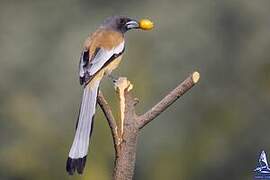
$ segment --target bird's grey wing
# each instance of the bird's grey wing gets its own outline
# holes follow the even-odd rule
[[[89,55],[89,50],[84,50],[81,55],[79,67],[80,84],[82,85],[86,85],[92,78],[95,74],[110,62],[119,56],[124,52],[124,41],[117,46],[116,47],[109,50],[107,50],[103,48],[96,48],[94,54],[90,60]]]

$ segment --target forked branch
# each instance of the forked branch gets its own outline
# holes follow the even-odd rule
[[[116,90],[118,93],[120,101],[121,121],[120,127],[120,131],[117,130],[118,128],[110,107],[100,91],[98,97],[98,102],[104,113],[110,126],[114,144],[116,157],[115,158],[115,164],[113,176],[113,180],[131,180],[133,176],[134,172],[136,157],[136,147],[138,138],[139,130],[154,119],[165,110],[179,98],[183,95],[196,84],[199,80],[200,76],[198,72],[194,72],[189,76],[173,90],[166,95],[163,99],[144,114],[140,116],[137,116],[135,110],[135,106],[138,102],[138,100],[132,96],[131,92],[132,86],[129,81],[125,78],[119,78],[118,83],[116,83]]]

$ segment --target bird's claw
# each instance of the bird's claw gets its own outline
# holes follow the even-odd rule
[[[109,74],[108,76],[112,81],[114,85],[116,83],[118,78],[114,77],[113,75]]]

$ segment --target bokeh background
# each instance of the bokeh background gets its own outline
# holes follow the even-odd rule
[[[245,180],[253,178],[253,170],[256,166],[258,157],[262,149],[270,153],[270,34],[270,0],[255,1],[237,0],[216,1],[176,0],[114,1],[98,0],[94,1],[86,0],[34,0],[0,0],[0,180],[63,180],[67,179],[82,180],[106,180],[111,178],[114,155],[110,131],[103,115],[98,108],[86,169],[83,176],[69,177],[65,171],[65,164],[68,152],[73,139],[75,123],[81,98],[82,90],[78,81],[78,62],[83,42],[89,33],[94,31],[106,17],[119,14],[139,19],[145,17],[151,18],[157,27],[151,32],[133,31],[127,34],[126,51],[121,66],[114,74],[128,77],[135,85],[134,94],[141,100],[137,108],[139,113],[146,111],[193,71],[198,70],[201,75],[200,83],[144,129],[141,133],[139,141],[135,176],[135,180],[194,179]],[[106,79],[102,83],[102,89],[112,105],[115,115],[119,116],[118,101],[110,80]]]

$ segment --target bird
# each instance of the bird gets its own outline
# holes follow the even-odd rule
[[[153,23],[147,19],[143,19],[139,21],[125,16],[112,16],[105,19],[105,20],[97,29],[97,30],[86,38],[80,58],[79,63],[79,81],[83,88],[83,94],[76,126],[75,136],[69,152],[68,158],[66,162],[66,170],[69,175],[73,175],[77,170],[77,174],[82,174],[84,170],[86,162],[90,138],[92,133],[94,116],[96,109],[96,105],[100,82],[104,76],[109,75],[116,68],[117,68],[122,58],[125,48],[125,39],[124,35],[128,30],[136,29],[149,30],[153,28]]]

